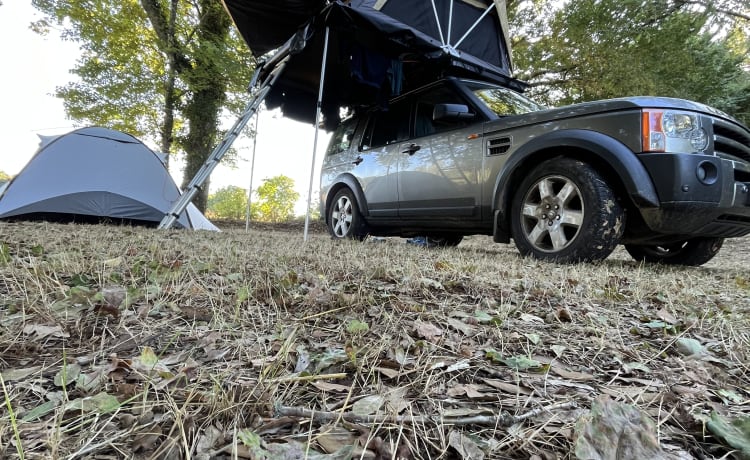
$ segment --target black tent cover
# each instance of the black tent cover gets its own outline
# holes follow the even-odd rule
[[[256,57],[295,41],[305,42],[305,46],[292,55],[285,70],[266,98],[268,108],[281,107],[284,115],[297,120],[312,123],[315,119],[324,45],[324,29],[330,30],[322,108],[327,120],[337,118],[338,108],[383,104],[391,97],[448,75],[476,78],[523,90],[526,85],[511,77],[511,62],[504,0],[306,0],[223,0],[226,8],[243,38]]]

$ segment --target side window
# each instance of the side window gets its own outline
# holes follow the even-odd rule
[[[345,121],[339,125],[339,126],[334,132],[330,141],[326,152],[326,156],[336,155],[349,149],[353,138],[356,126],[356,123],[354,119]]]
[[[361,149],[365,150],[390,144],[407,139],[409,135],[409,105],[402,103],[392,104],[388,110],[378,111],[371,114],[362,140]]]
[[[458,121],[454,120],[449,122],[437,122],[433,120],[433,112],[436,104],[446,103],[453,104],[466,104],[466,102],[462,97],[445,87],[439,87],[422,94],[417,98],[415,120],[415,137],[425,136],[442,132],[466,126],[468,122],[464,120]]]

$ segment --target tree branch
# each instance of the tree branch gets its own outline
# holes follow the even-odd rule
[[[440,415],[359,415],[350,412],[318,411],[297,407],[279,406],[275,408],[275,416],[286,416],[307,418],[322,423],[330,422],[341,419],[353,423],[378,424],[386,423],[393,424],[422,424],[429,423],[437,425],[471,425],[494,426],[509,426],[528,419],[545,412],[556,410],[569,409],[577,407],[575,401],[568,401],[538,408],[523,414],[515,416],[507,413],[496,415],[482,415],[466,417],[444,417]]]

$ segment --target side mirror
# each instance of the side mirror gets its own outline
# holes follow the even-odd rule
[[[441,103],[435,105],[433,112],[433,121],[453,121],[473,119],[475,114],[470,112],[468,106],[463,104],[457,104]]]

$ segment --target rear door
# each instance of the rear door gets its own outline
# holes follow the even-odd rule
[[[353,160],[354,166],[351,171],[361,184],[367,203],[370,218],[398,219],[398,163],[400,155],[398,150],[399,142],[407,139],[409,131],[410,105],[404,101],[398,101],[391,104],[387,110],[381,110],[373,112],[367,117],[367,122],[358,147],[358,155]]]

